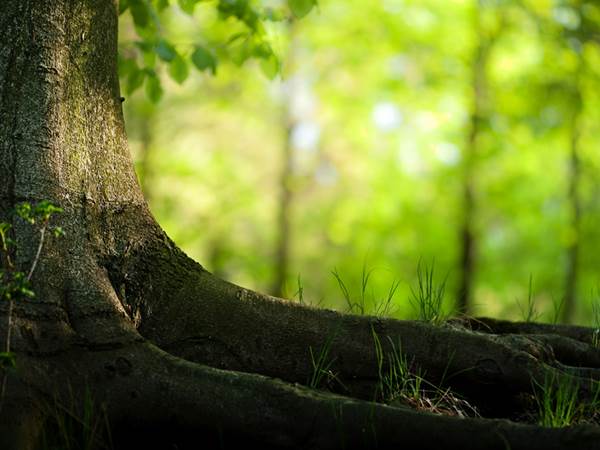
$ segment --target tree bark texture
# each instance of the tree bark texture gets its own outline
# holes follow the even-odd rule
[[[181,448],[195,448],[207,442],[232,448],[255,441],[265,448],[366,448],[400,446],[437,449],[600,449],[600,428],[590,424],[552,430],[507,419],[523,395],[531,394],[533,379],[541,383],[548,372],[568,373],[581,386],[580,397],[590,397],[589,381],[599,379],[598,349],[592,346],[593,330],[544,327],[514,330],[495,323],[464,320],[437,326],[425,323],[349,315],[306,307],[244,289],[213,276],[176,247],[152,218],[136,179],[125,137],[117,72],[117,2],[104,0],[8,0],[3,3],[0,23],[0,220],[12,223],[18,250],[15,259],[20,268],[30,268],[38,245],[36,232],[11,213],[17,202],[49,200],[65,210],[54,219],[65,230],[66,238],[47,241],[32,280],[36,298],[17,300],[13,314],[13,343],[18,368],[10,373],[0,416],[0,449],[38,449],[49,417],[48,403],[62,405],[91,393],[96,404],[103,405],[117,448],[152,447],[163,448],[175,442]],[[379,380],[374,335],[379,337],[384,352],[392,351],[391,342],[401,343],[403,353],[425,371],[428,381],[444,383],[467,398],[489,418],[466,418],[435,415],[374,401]],[[323,349],[327,342],[332,380],[319,391],[305,386],[314,369],[309,352]],[[0,336],[6,336],[8,305],[0,305]]]

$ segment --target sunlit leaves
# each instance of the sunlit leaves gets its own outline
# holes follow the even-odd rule
[[[210,70],[214,75],[216,72],[217,60],[209,50],[201,46],[197,46],[191,56],[191,60],[197,69],[201,71]]]
[[[245,23],[251,30],[256,31],[258,30],[260,24],[259,15],[257,11],[253,9],[248,0],[220,0],[217,8],[222,19],[224,20],[232,16]]]
[[[280,61],[273,51],[263,23],[267,21],[282,21],[290,18],[290,14],[299,17],[308,13],[316,4],[316,0],[294,1],[288,6],[284,0],[276,6],[263,7],[262,3],[251,0],[218,0],[212,3],[222,23],[227,23],[226,31],[216,38],[208,31],[200,38],[185,39],[181,43],[181,36],[169,29],[163,21],[168,15],[170,9],[179,9],[191,17],[184,20],[198,20],[197,7],[201,0],[119,0],[119,13],[130,12],[137,38],[130,44],[126,44],[120,53],[119,70],[125,91],[129,96],[145,85],[146,94],[151,101],[156,102],[162,97],[164,89],[161,85],[166,74],[178,84],[184,83],[190,75],[190,63],[199,71],[215,75],[221,60],[241,65],[251,59],[255,59],[266,78],[273,79],[280,71]]]

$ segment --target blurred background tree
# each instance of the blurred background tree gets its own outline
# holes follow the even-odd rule
[[[120,56],[126,123],[140,179],[153,213],[172,238],[191,256],[217,275],[247,287],[332,308],[348,309],[334,271],[368,313],[380,313],[381,301],[398,282],[391,313],[397,317],[415,317],[409,301],[419,262],[435,268],[435,282],[445,283],[446,310],[513,319],[524,318],[528,302],[539,320],[591,323],[600,281],[600,6],[590,0],[379,0],[367,3],[356,0],[293,0],[170,1],[127,0],[123,6]]]

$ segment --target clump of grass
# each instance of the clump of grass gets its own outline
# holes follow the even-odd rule
[[[415,374],[411,373],[410,364],[406,355],[402,353],[400,341],[396,347],[392,340],[388,338],[392,350],[387,354],[387,364],[385,364],[385,357],[380,339],[372,328],[372,335],[374,340],[376,357],[378,366],[378,376],[379,380],[378,385],[379,396],[386,401],[392,401],[399,396],[417,401],[420,397],[422,380],[423,379],[418,368]]]
[[[312,346],[309,346],[309,352],[311,360],[312,369],[311,374],[306,384],[311,388],[316,389],[331,385],[333,381],[337,381],[341,385],[343,385],[331,368],[336,359],[329,356],[333,341],[338,331],[336,330],[328,336],[318,352],[313,350]]]
[[[418,319],[424,321],[437,325],[441,324],[447,319],[447,315],[443,311],[443,305],[447,276],[441,283],[436,283],[434,278],[435,264],[427,265],[426,263],[423,267],[420,260],[417,266],[417,284],[416,288],[411,287],[411,304],[416,311]]]
[[[388,335],[390,350],[385,356],[378,334],[372,329],[372,334],[375,346],[375,351],[378,368],[378,383],[376,397],[386,403],[401,403],[416,409],[440,414],[462,416],[480,416],[476,408],[457,396],[449,389],[444,389],[431,383],[425,379],[425,374],[413,361],[409,361],[407,355],[402,352],[400,340],[396,345]]]
[[[534,397],[537,407],[538,424],[542,426],[556,428],[570,426],[582,417],[585,409],[585,405],[579,401],[579,383],[570,376],[553,372],[548,372],[545,377],[543,383],[539,383],[534,380]]]
[[[299,273],[297,279],[297,284],[298,288],[296,294],[295,292],[294,297],[298,296],[298,301],[301,305],[305,304],[304,299],[304,288],[301,276]]]
[[[524,321],[528,323],[536,321],[540,315],[537,309],[535,304],[535,300],[533,296],[533,279],[531,274],[529,278],[528,294],[526,303],[523,305],[517,300],[517,304],[521,312],[522,317]]]
[[[552,316],[552,322],[553,324],[557,324],[559,322],[562,312],[565,303],[566,297],[562,296],[558,301],[557,299],[553,297],[552,302],[553,307]]]
[[[348,312],[355,314],[364,315],[366,312],[366,299],[367,289],[373,270],[367,270],[366,265],[363,264],[360,283],[360,295],[356,300],[354,299],[345,283],[336,269],[333,270],[332,274],[336,279],[348,307]]]
[[[393,309],[393,300],[400,283],[399,281],[393,281],[385,296],[378,300],[373,293],[373,291],[368,289],[374,269],[369,269],[363,264],[360,281],[360,291],[357,297],[351,295],[350,290],[342,278],[336,268],[331,272],[338,283],[347,307],[347,311],[352,314],[364,315],[370,312],[367,307],[369,299],[373,305],[372,313],[380,317],[392,315]]]

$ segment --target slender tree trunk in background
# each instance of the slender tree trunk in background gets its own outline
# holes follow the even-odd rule
[[[568,200],[570,208],[570,239],[566,250],[567,254],[565,285],[565,294],[561,318],[564,323],[572,322],[576,308],[577,294],[577,279],[579,263],[579,254],[581,226],[581,202],[579,188],[581,173],[579,153],[582,115],[582,102],[580,82],[580,73],[582,69],[581,56],[580,61],[575,77],[575,90],[573,102],[574,106],[570,126],[570,147],[568,181]]]
[[[291,189],[292,164],[293,152],[291,140],[291,136],[293,129],[293,124],[289,123],[286,126],[286,134],[282,157],[282,169],[280,177],[280,192],[278,208],[277,225],[278,235],[274,266],[275,277],[272,290],[272,294],[278,297],[283,297],[285,294],[285,285],[288,272],[289,262],[289,255],[291,240],[291,206],[293,198],[293,193]]]
[[[475,181],[477,156],[479,152],[479,137],[481,130],[481,124],[484,117],[484,109],[486,82],[486,68],[489,46],[483,33],[480,21],[480,6],[478,1],[475,13],[475,26],[477,41],[472,67],[471,101],[472,105],[468,133],[465,145],[463,168],[463,221],[460,236],[461,247],[460,258],[460,279],[457,294],[457,309],[460,313],[469,314],[472,308],[474,277],[475,279],[477,241],[474,223],[476,211],[475,198]]]
[[[14,302],[12,347],[17,369],[6,372],[8,381],[0,417],[0,448],[4,450],[40,449],[47,424],[62,420],[66,405],[78,404],[79,421],[90,415],[87,398],[102,406],[117,449],[147,448],[250,447],[290,449],[393,448],[497,450],[532,450],[600,449],[600,428],[591,424],[555,429],[501,420],[428,415],[405,406],[373,403],[394,342],[401,343],[404,357],[418,365],[431,383],[441,383],[468,399],[488,417],[506,417],[526,411],[521,399],[531,395],[533,382],[543,383],[547,375],[566,374],[579,386],[579,399],[590,399],[590,381],[600,379],[598,353],[591,345],[594,330],[587,328],[487,322],[474,332],[482,321],[458,322],[444,326],[318,310],[244,289],[215,277],[180,251],[153,220],[136,179],[125,136],[117,72],[118,2],[103,0],[4,0],[0,20],[0,221],[11,222],[18,247],[16,262],[20,269],[29,269],[38,249],[35,230],[11,213],[18,202],[48,200],[64,209],[54,222],[64,228],[67,238],[47,240],[32,279],[35,298],[19,298]],[[328,368],[336,377],[318,386],[339,392],[317,390],[301,385],[315,375],[312,350],[328,355]],[[0,336],[6,336],[9,305],[0,303]],[[380,352],[375,351],[374,335],[380,337]]]
[[[279,197],[277,221],[277,242],[274,263],[274,281],[271,291],[274,296],[281,297],[285,296],[285,286],[289,268],[291,237],[291,219],[293,196],[291,185],[293,173],[293,151],[292,134],[296,124],[291,110],[292,86],[288,84],[288,91],[285,96],[284,127],[284,137],[279,184]],[[291,68],[289,73],[293,74],[294,69],[295,23],[293,22],[288,25],[288,32],[290,36],[290,48],[287,60]]]

